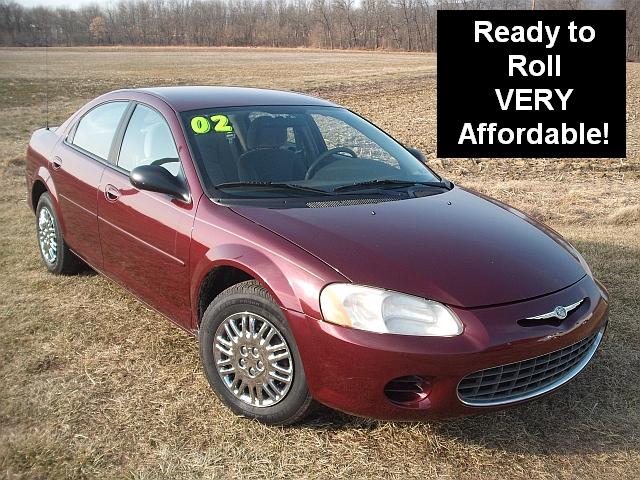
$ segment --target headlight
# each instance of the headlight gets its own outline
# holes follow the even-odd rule
[[[419,336],[456,336],[463,332],[463,325],[453,312],[444,305],[437,302],[413,296],[380,289],[349,284],[329,284],[321,291],[320,303],[323,316],[326,321],[340,325],[372,332]]]

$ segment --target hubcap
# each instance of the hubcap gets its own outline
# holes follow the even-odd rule
[[[40,211],[38,219],[38,237],[40,249],[45,260],[50,264],[54,264],[57,258],[57,246],[56,227],[54,218],[48,207],[43,207]]]
[[[214,343],[214,357],[218,373],[229,391],[242,402],[255,407],[266,407],[274,405],[283,399],[288,392],[293,380],[293,362],[289,347],[283,336],[275,326],[265,318],[250,312],[232,314],[222,322],[216,332]]]

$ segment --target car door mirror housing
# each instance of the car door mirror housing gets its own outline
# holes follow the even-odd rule
[[[172,196],[181,200],[186,201],[188,197],[188,193],[183,183],[162,166],[152,165],[144,165],[134,168],[130,173],[130,181],[132,185],[138,189],[162,193]]]
[[[413,155],[413,156],[419,160],[425,164],[427,160],[425,156],[422,152],[422,151],[416,148],[410,147],[405,147],[407,151]]]

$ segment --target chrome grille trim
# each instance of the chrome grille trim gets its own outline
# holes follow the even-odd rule
[[[525,400],[544,394],[561,386],[576,376],[589,362],[598,348],[603,336],[604,328],[578,342],[556,351],[522,361],[481,370],[468,375],[459,382],[457,389],[458,398],[463,404],[476,407],[495,406],[508,404]]]

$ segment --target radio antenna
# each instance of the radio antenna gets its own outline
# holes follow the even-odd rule
[[[40,32],[41,45],[43,43],[44,53],[44,62],[45,84],[45,128],[49,130],[49,110],[48,89],[49,85],[48,76],[48,39],[46,34],[46,30],[43,30],[40,26],[35,24],[30,24],[31,28]]]
[[[49,88],[48,71],[48,37],[46,31],[46,27],[43,35],[44,39],[44,54],[45,76],[45,102],[46,114],[45,116],[46,120],[45,127],[48,131],[49,127],[49,103],[48,92]]]

